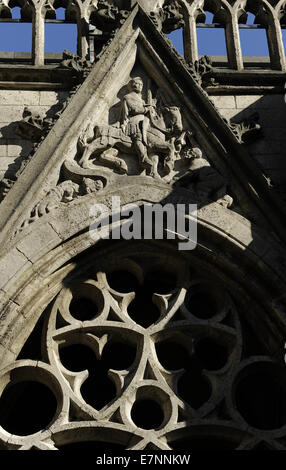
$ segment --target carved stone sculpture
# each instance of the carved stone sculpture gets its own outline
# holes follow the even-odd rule
[[[147,99],[143,99],[143,80],[138,76],[129,81],[126,92],[118,105],[118,121],[114,124],[89,125],[79,138],[77,158],[78,164],[74,163],[70,169],[70,162],[66,166],[68,178],[90,174],[97,175],[102,171],[107,175],[111,171],[121,174],[130,174],[130,159],[138,164],[138,170],[134,173],[158,179],[164,183],[186,188],[191,192],[190,197],[194,202],[201,203],[216,201],[227,208],[232,205],[233,200],[227,193],[227,185],[225,180],[210,164],[203,156],[201,150],[194,145],[193,135],[191,131],[184,129],[181,111],[178,106],[172,106],[168,97],[163,89],[158,89],[154,99],[151,90],[151,85],[149,81],[146,94]],[[198,73],[207,73],[211,65],[206,57],[196,65]]]
[[[204,87],[210,85],[214,86],[216,84],[215,80],[211,75],[213,69],[212,66],[212,61],[210,57],[206,55],[202,56],[199,60],[194,62],[194,64],[189,63],[188,68],[193,70],[197,78],[197,82],[203,86]]]
[[[227,193],[227,185],[225,180],[210,164],[203,156],[201,150],[195,147],[185,152],[184,159],[188,169],[184,176],[183,176],[177,181],[176,185],[190,190],[194,193],[195,198],[198,203],[214,201],[219,203],[225,207],[230,207],[233,202],[232,198]]]
[[[49,213],[59,207],[60,203],[67,203],[71,202],[78,197],[97,192],[103,189],[104,186],[102,181],[99,179],[95,180],[90,178],[83,178],[82,182],[78,184],[70,180],[66,180],[59,184],[55,187],[50,190],[43,199],[39,201],[33,209],[29,218],[22,224],[21,229],[25,228],[27,226],[44,215]]]
[[[0,203],[5,198],[9,191],[11,189],[15,182],[15,180],[8,178],[3,178],[0,183]]]
[[[129,14],[129,11],[120,9],[116,6],[111,4],[106,0],[99,0],[97,4],[97,9],[94,13],[94,16],[97,27],[104,32],[111,32],[118,28],[122,25]]]
[[[79,185],[68,180],[51,189],[43,199],[34,207],[33,211],[33,215],[35,219],[39,218],[45,214],[50,212],[56,208],[57,208],[60,202],[66,203],[70,202],[78,195],[79,191]]]
[[[50,119],[44,119],[43,117],[29,109],[28,107],[25,107],[23,112],[22,119],[18,124],[16,129],[16,133],[24,139],[35,141],[39,140],[44,130],[46,130],[50,123]]]
[[[91,64],[88,60],[84,59],[78,55],[70,52],[71,51],[65,50],[64,49],[63,55],[63,59],[59,66],[59,67],[64,68],[72,69],[76,74],[80,75],[87,74],[91,68]]]
[[[262,137],[262,128],[259,122],[259,113],[256,112],[248,117],[237,123],[231,122],[229,124],[232,130],[235,134],[238,139],[241,143],[250,143],[256,140],[257,138]]]
[[[164,156],[164,168],[165,174],[169,174],[173,169],[177,150],[182,142],[183,128],[180,107],[163,104],[159,93],[155,105],[150,90],[148,90],[149,103],[146,103],[142,97],[143,81],[139,76],[130,80],[126,93],[121,102],[119,120],[115,125],[101,125],[95,126],[90,137],[91,130],[87,129],[79,139],[78,146],[81,152],[79,163],[83,168],[93,168],[99,161],[122,173],[127,173],[128,168],[124,160],[117,156],[119,151],[135,155],[142,169],[146,169],[148,176],[159,177],[158,170],[159,154]]]
[[[166,0],[164,3],[163,8],[158,9],[156,12],[151,12],[150,16],[155,23],[157,27],[159,27],[164,33],[168,34],[175,30],[184,27],[184,18],[182,13],[182,9],[180,3],[176,0],[175,1],[171,0]]]
[[[12,18],[12,14],[11,9],[7,3],[7,5],[1,0],[0,3],[0,14],[1,18]]]

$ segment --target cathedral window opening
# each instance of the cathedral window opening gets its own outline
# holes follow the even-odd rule
[[[281,33],[282,31],[282,37],[284,49],[285,56],[286,54],[286,10],[285,13],[280,19]]]
[[[150,430],[150,446],[156,446],[157,440],[163,440],[170,450],[228,450],[247,446],[249,441],[247,426],[254,437],[252,446],[256,445],[261,432],[276,430],[285,426],[286,408],[284,401],[286,386],[285,368],[269,359],[264,348],[259,357],[256,350],[250,352],[245,345],[245,321],[241,322],[243,314],[236,299],[221,283],[191,260],[176,257],[170,252],[162,257],[134,245],[133,253],[112,251],[100,259],[93,257],[88,265],[78,262],[70,279],[63,279],[61,290],[43,312],[34,330],[26,341],[16,361],[2,373],[0,392],[0,427],[12,436],[7,446],[13,446],[13,440],[22,437],[23,443],[38,449],[40,434],[53,429],[51,448],[60,450],[91,449],[115,449],[119,441],[123,449],[138,450],[136,439],[130,447],[130,429],[138,441],[142,440],[142,430]],[[152,318],[147,314],[152,302],[159,313]],[[209,426],[209,418],[205,418],[206,410],[215,413],[216,419]],[[40,356],[32,354],[36,344],[41,345]],[[82,416],[89,417],[88,428],[81,424]],[[194,411],[199,415],[197,423],[191,422]],[[131,314],[130,308],[135,298],[137,303]],[[225,416],[231,417],[225,431]],[[254,332],[249,329],[251,342]],[[184,421],[184,427],[177,427]],[[0,444],[6,448],[6,441]]]
[[[260,430],[272,430],[284,426],[286,422],[286,413],[285,398],[286,384],[284,370],[280,366],[261,361],[259,364],[251,364],[245,369],[244,373],[237,377],[237,381],[235,399],[238,411],[248,424]],[[263,408],[265,413],[260,413]]]
[[[47,385],[41,383],[35,380],[27,380],[26,377],[23,381],[12,383],[6,387],[1,397],[0,406],[0,426],[12,434],[22,436],[26,436],[40,431],[51,423],[57,410],[57,402],[54,395]]]
[[[183,28],[181,28],[174,31],[167,35],[171,41],[172,41],[173,45],[181,55],[184,55],[183,38]]]
[[[284,29],[282,26],[282,38],[284,47],[284,51],[286,51],[286,26],[284,26]],[[286,56],[286,53],[285,54]]]
[[[225,31],[224,27],[220,24],[214,21],[214,15],[210,12],[206,11],[206,16],[205,23],[197,23],[197,29],[198,51],[199,56],[207,55],[216,56],[226,56],[227,54],[225,36]]]
[[[18,6],[13,7],[15,8],[11,8],[11,17],[8,17],[9,13],[8,11],[2,11],[0,15],[0,48],[1,52],[25,52],[31,54],[32,46],[32,24],[31,19],[26,17],[23,13],[22,9]]]
[[[89,57],[91,62],[92,62],[98,57],[104,46],[107,40],[108,33],[104,33],[104,32],[95,26],[91,24],[89,24]]]
[[[139,428],[144,429],[155,429],[159,428],[162,424],[164,420],[164,415],[160,404],[153,400],[149,399],[143,399],[135,402],[132,408],[131,413],[131,419]]]
[[[239,24],[239,28],[241,47],[243,57],[264,57],[266,62],[270,62],[269,53],[268,43],[266,30],[264,26],[260,24],[255,24],[255,15],[248,12],[248,15],[246,24]],[[247,62],[243,65],[248,66]]]
[[[52,52],[57,53],[62,52],[66,49],[73,53],[77,53],[77,25],[75,20],[66,20],[66,9],[62,7],[56,9],[56,19],[45,19],[45,53],[49,52],[50,53]]]

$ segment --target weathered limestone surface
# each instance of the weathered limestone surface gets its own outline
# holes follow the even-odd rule
[[[285,124],[286,109],[285,96],[281,94],[262,95],[211,96],[211,100],[225,118],[236,122],[252,113],[257,111],[259,114],[259,123],[261,124],[264,137],[249,145],[248,150],[252,156],[271,179],[274,185],[282,186],[286,184],[286,167],[285,152],[286,136],[284,122]]]
[[[147,14],[133,0],[66,2],[66,17],[78,23],[78,55],[65,53],[63,69],[78,79],[53,121],[52,115],[68,94],[52,90],[52,77],[47,85],[50,91],[42,91],[39,79],[36,89],[0,90],[1,136],[0,172],[27,159],[14,181],[2,180],[3,199],[0,210],[0,450],[60,449],[66,444],[90,441],[97,453],[97,441],[120,445],[131,450],[193,450],[194,443],[204,441],[223,449],[285,449],[285,426],[286,250],[285,207],[264,176],[270,175],[277,186],[284,181],[285,167],[283,158],[285,105],[281,89],[285,59],[279,22],[286,14],[282,2],[253,2],[252,11],[269,33],[270,60],[277,86],[277,94],[267,94],[268,71],[261,73],[264,88],[254,96],[255,85],[243,86],[243,62],[239,42],[238,19],[246,23],[248,2],[166,0],[139,2]],[[207,56],[197,61],[196,20],[208,6],[216,10],[216,19],[226,28],[230,77],[212,77],[212,62]],[[163,216],[148,237],[133,240],[130,232],[145,210],[157,204],[169,204],[182,223],[170,226]],[[33,63],[40,69],[44,62],[43,28],[45,15],[54,19],[56,3],[39,0],[34,19]],[[87,42],[82,20],[100,25],[107,39],[92,67],[86,60]],[[162,34],[184,26],[185,58],[178,56]],[[110,241],[112,215],[131,237]],[[93,224],[100,206],[104,208],[105,236],[100,240]],[[198,244],[191,251],[181,251],[180,243],[196,241],[187,228],[189,222],[196,222]],[[31,4],[22,0],[22,13],[32,18]],[[10,8],[5,0],[0,6],[0,13],[9,16]],[[254,113],[259,112],[264,138]],[[133,209],[139,211],[138,220],[132,218]],[[162,237],[155,237],[156,229],[162,228]],[[260,140],[244,141],[247,134]],[[113,208],[115,195],[120,204]],[[275,171],[282,176],[274,180]]]
[[[4,176],[8,178],[14,173],[21,163],[22,159],[28,156],[32,148],[32,143],[28,140],[24,140],[15,132],[18,123],[22,118],[23,111],[26,106],[32,111],[43,116],[50,115],[56,106],[67,97],[67,92],[19,90],[0,90],[0,178],[1,180]]]

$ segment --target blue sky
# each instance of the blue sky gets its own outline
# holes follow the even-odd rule
[[[6,23],[2,22],[0,25],[0,51],[30,52],[32,45],[32,28],[31,23]],[[45,26],[45,52],[62,52],[66,49],[76,53],[76,25],[72,24],[59,24],[47,23]],[[226,55],[226,51],[224,31],[222,28],[198,28],[198,41],[199,55]],[[268,56],[268,48],[265,29],[250,30],[240,29],[241,42],[243,55],[248,56]],[[169,35],[178,51],[182,54],[183,50],[182,30],[177,30]],[[20,7],[16,7],[12,9],[13,19],[20,18]],[[64,19],[64,8],[57,8],[57,19]],[[207,12],[206,24],[211,24],[213,19],[213,15]],[[247,24],[253,24],[254,16],[249,13]],[[286,47],[286,30],[282,30],[283,38]]]
[[[226,49],[224,29],[220,28],[198,28],[197,30],[199,55],[226,55]],[[240,37],[243,56],[269,56],[266,32],[265,29],[240,29]],[[182,30],[177,30],[168,35],[179,52],[183,55],[183,47]],[[213,15],[207,11],[205,24],[213,24]],[[249,12],[246,24],[250,25],[254,24],[254,15]],[[284,45],[286,51],[286,30],[282,30]]]
[[[226,56],[226,49],[224,29],[218,28],[198,28],[197,37],[198,35],[198,47],[199,55],[211,55]],[[249,30],[241,29],[240,32],[242,52],[244,56],[269,56],[266,34],[265,30],[261,29],[255,30]],[[183,55],[183,49],[182,30],[177,30],[168,35],[179,52]]]
[[[32,44],[32,27],[31,23],[9,23],[1,22],[0,27],[0,51],[31,52]],[[72,52],[76,52],[77,32],[77,26],[74,24],[61,24],[47,23],[45,26],[45,52],[63,52],[64,49],[68,49]],[[15,20],[20,18],[20,7],[15,7],[12,11],[12,16]],[[64,8],[57,8],[57,19],[64,19]]]

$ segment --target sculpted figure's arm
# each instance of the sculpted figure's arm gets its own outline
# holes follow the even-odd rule
[[[127,123],[128,123],[129,115],[129,110],[127,102],[125,98],[126,97],[124,97],[121,104],[120,117],[119,121],[120,121],[121,128],[125,131]]]

